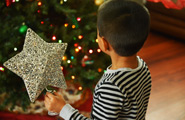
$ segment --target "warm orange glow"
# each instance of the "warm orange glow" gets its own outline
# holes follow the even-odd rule
[[[75,28],[77,27],[74,25],[72,25],[73,30]]]
[[[64,26],[67,27],[68,27],[68,23],[65,23]]]
[[[74,81],[75,77],[75,76],[71,76],[71,77]]]
[[[41,6],[42,4],[42,2],[38,2],[38,6]]]
[[[82,39],[83,37],[84,36],[80,35],[79,34],[78,39]]]
[[[80,86],[78,89],[78,90],[82,90],[83,88]]]
[[[77,48],[76,47],[75,52],[79,52],[79,49]]]
[[[66,61],[64,60],[67,60],[67,58],[68,57],[64,56],[63,55],[62,60]]]

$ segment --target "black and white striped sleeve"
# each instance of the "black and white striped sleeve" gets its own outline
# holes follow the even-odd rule
[[[79,111],[73,108],[70,104],[66,104],[60,112],[59,116],[63,118],[65,120],[90,120],[90,119],[86,117],[79,113]]]
[[[119,118],[120,114],[122,110],[123,104],[124,103],[123,101],[124,97],[122,93],[120,92],[119,88],[111,83],[104,83],[97,91],[95,97],[97,97],[94,101],[92,112],[94,119],[109,120],[113,119],[114,120],[118,118]]]
[[[97,91],[93,102],[92,114],[92,118],[89,118],[85,117],[81,114],[75,109],[68,104],[66,105],[62,111],[61,110],[60,116],[66,120],[89,120],[93,119],[110,120],[114,120],[118,118],[121,112],[123,104],[123,94],[122,94],[117,86],[112,85],[112,83],[105,83],[107,84],[103,84]]]

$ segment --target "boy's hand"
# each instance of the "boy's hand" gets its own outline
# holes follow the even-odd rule
[[[54,91],[54,95],[52,94],[53,93],[47,92],[45,96],[45,101],[44,99],[45,107],[49,110],[47,111],[55,112],[59,113],[62,109],[66,103],[62,96],[59,94],[55,92]]]

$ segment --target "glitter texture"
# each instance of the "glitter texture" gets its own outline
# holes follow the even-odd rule
[[[22,51],[4,63],[4,66],[8,68],[10,70],[15,73],[22,78],[25,84],[31,102],[34,102],[38,97],[41,93],[48,85],[61,88],[66,89],[66,85],[65,80],[63,73],[61,69],[61,61],[67,47],[67,43],[48,43],[46,42],[41,38],[33,31],[29,28],[28,28],[23,49]]]

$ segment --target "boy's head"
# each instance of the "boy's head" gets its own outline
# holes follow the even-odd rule
[[[113,48],[116,53],[121,56],[131,56],[135,54],[140,50],[144,43],[148,35],[150,23],[150,16],[146,7],[145,7],[141,4],[134,1],[128,0],[108,0],[102,4],[99,8],[98,13],[97,25],[98,31],[100,37],[104,37]]]

